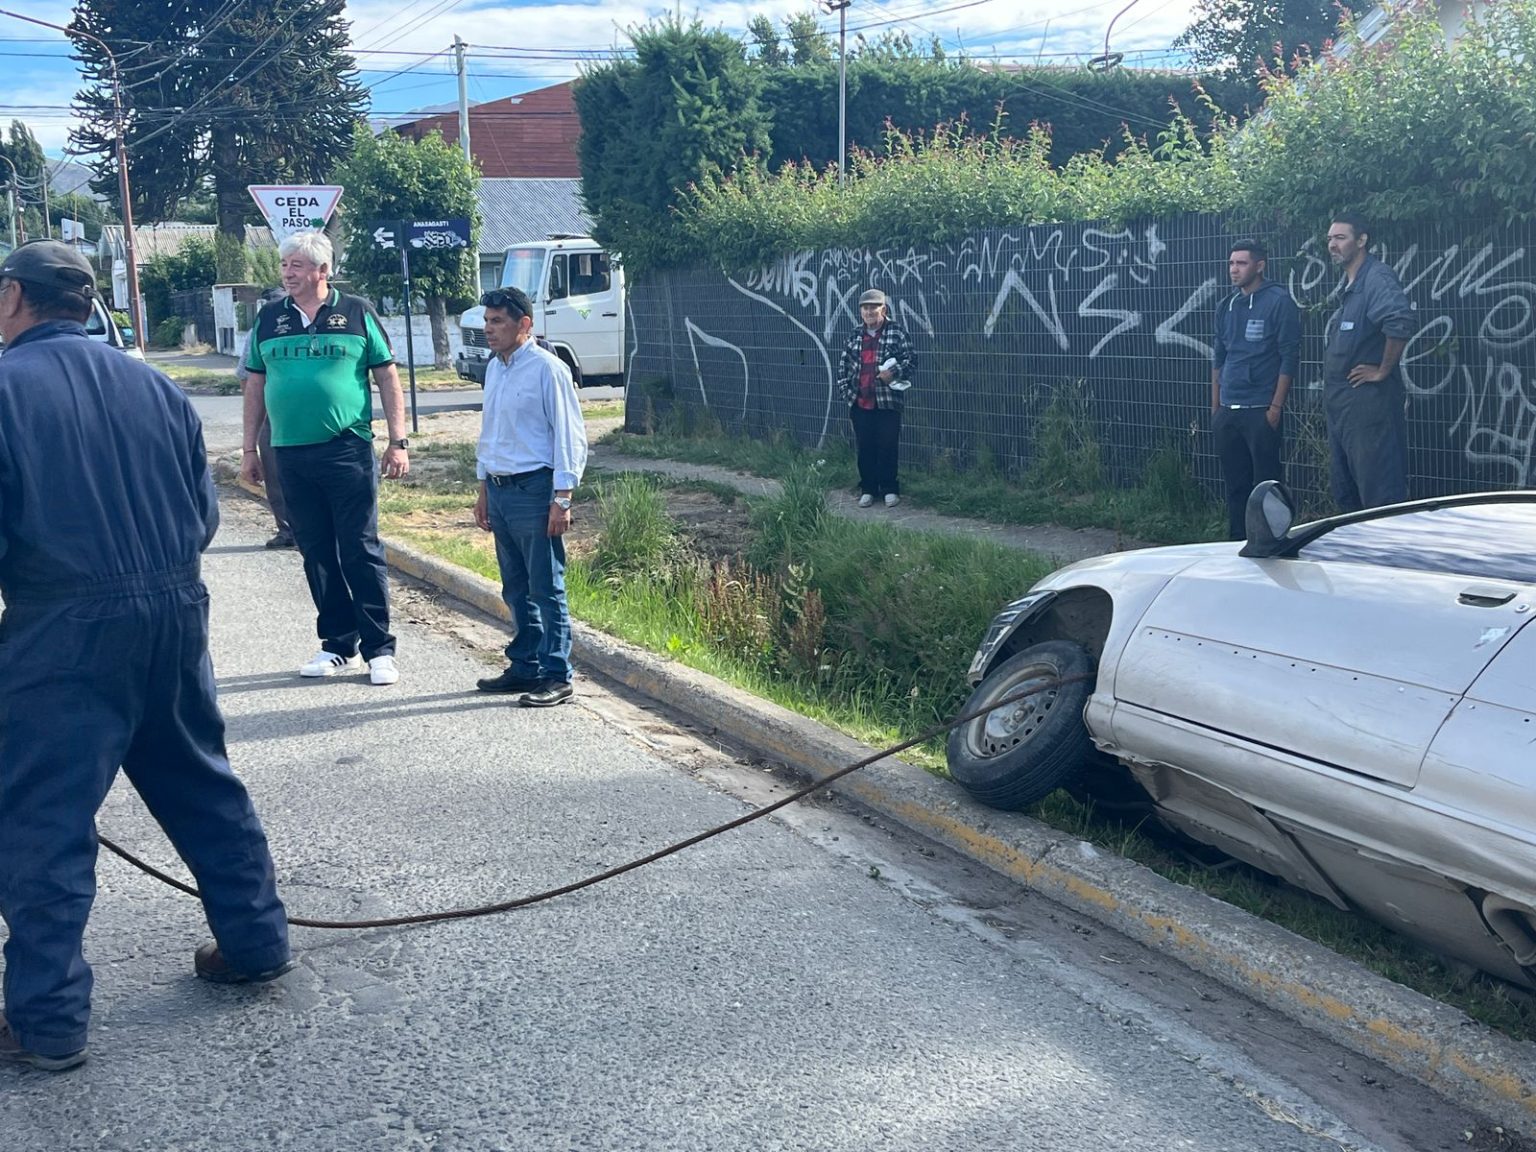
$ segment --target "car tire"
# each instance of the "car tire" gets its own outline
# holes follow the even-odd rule
[[[1024,689],[1032,680],[1075,679],[953,728],[948,738],[947,761],[951,777],[979,802],[998,809],[1019,810],[1039,801],[1056,789],[1074,784],[1094,750],[1082,715],[1093,689],[1094,659],[1084,647],[1071,641],[1051,640],[1027,648],[997,665],[970,697],[962,712],[972,712]]]

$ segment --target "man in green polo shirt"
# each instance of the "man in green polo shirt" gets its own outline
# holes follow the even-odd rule
[[[388,427],[389,442],[382,456],[382,475],[397,479],[408,472],[405,407],[390,344],[368,302],[329,287],[334,249],[322,232],[307,232],[290,237],[280,245],[282,280],[288,296],[261,309],[249,343],[246,364],[242,477],[253,483],[263,479],[256,441],[263,419],[270,420],[272,442],[290,523],[316,608],[321,650],[300,668],[301,677],[323,677],[367,664],[372,684],[396,683],[395,638],[389,631],[387,563],[377,532],[377,486],[379,471],[372,449],[370,373],[377,387]]]

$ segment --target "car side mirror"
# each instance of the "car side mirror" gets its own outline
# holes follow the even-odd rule
[[[1297,512],[1294,498],[1284,484],[1275,480],[1267,480],[1256,486],[1248,498],[1245,511],[1246,542],[1240,552],[1241,556],[1258,558],[1274,556],[1284,551]]]

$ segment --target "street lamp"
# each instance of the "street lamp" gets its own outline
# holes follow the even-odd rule
[[[846,12],[852,0],[820,0],[823,9],[829,14],[835,10],[839,15],[839,133],[838,156],[839,185],[844,187],[846,180]]]
[[[125,143],[120,76],[115,55],[104,41],[90,33],[57,25],[26,15],[0,8],[0,14],[60,32],[68,36],[85,38],[95,43],[105,52],[111,67],[115,148],[119,174],[119,188],[124,234],[124,243],[129,301],[129,314],[133,324],[135,342],[141,353],[145,347],[145,326],[140,307],[130,183]]]

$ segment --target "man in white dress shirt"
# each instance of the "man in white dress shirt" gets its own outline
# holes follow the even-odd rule
[[[571,498],[585,467],[587,448],[585,428],[571,374],[559,358],[538,345],[532,331],[532,303],[523,291],[510,287],[489,292],[480,300],[485,310],[485,339],[493,355],[487,366],[481,433],[477,451],[477,474],[481,480],[474,511],[477,526],[494,534],[504,600],[513,616],[517,634],[504,650],[509,664],[502,674],[476,682],[480,691],[514,695],[522,706],[549,708],[572,697],[571,634],[565,589],[565,551],[562,537],[571,525]]]

